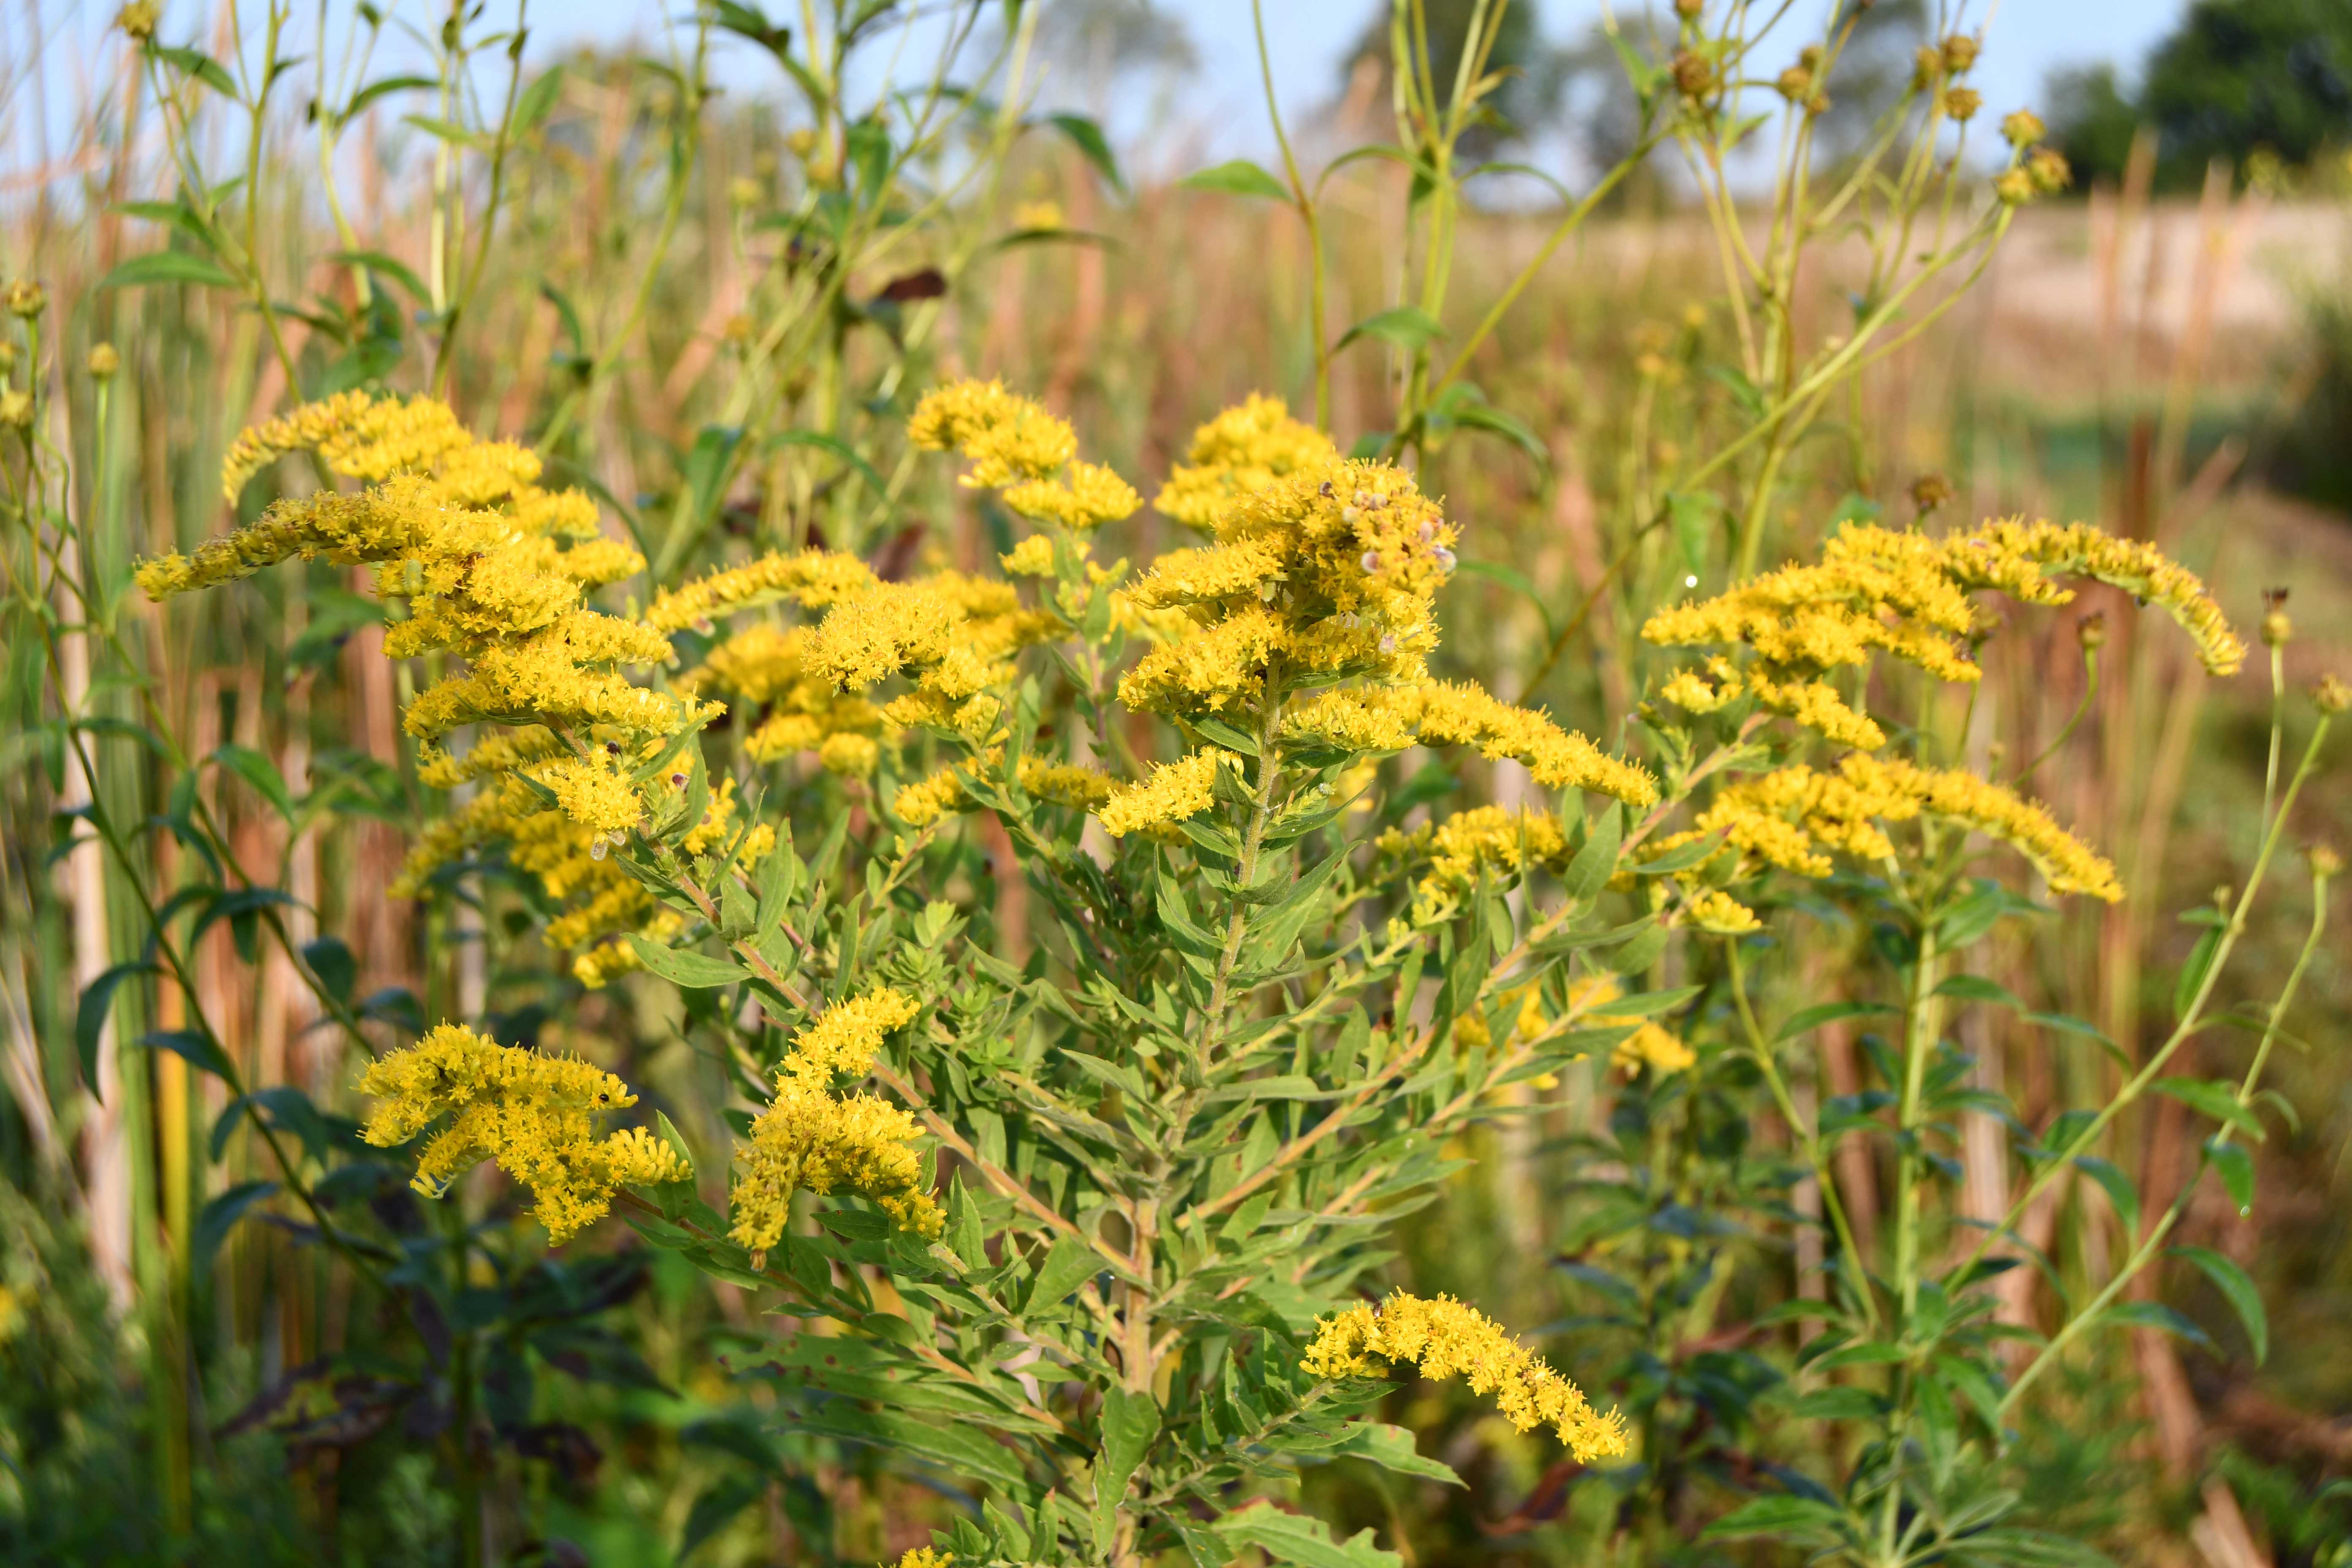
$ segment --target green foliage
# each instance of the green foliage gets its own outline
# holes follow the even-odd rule
[[[2144,126],[2157,137],[2156,182],[2162,190],[2194,190],[2215,160],[2238,172],[2259,153],[2296,169],[2352,142],[2352,17],[2328,0],[2196,0],[2171,33],[2156,46],[2132,91],[2122,89],[2112,68],[2101,67],[2062,79],[2056,97],[2055,142],[2082,176],[2120,179],[2136,130]]]

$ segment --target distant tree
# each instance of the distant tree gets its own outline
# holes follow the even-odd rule
[[[2157,184],[2166,189],[2194,187],[2215,158],[2239,169],[2257,149],[2266,149],[2289,166],[2305,166],[2326,149],[2352,141],[2352,4],[2345,0],[2197,0],[2179,25],[2152,52],[2136,94],[2126,94],[2110,67],[2070,74],[2053,83],[2057,142],[2082,175],[2114,177],[2120,174],[2135,129],[2145,124],[2158,138]]]

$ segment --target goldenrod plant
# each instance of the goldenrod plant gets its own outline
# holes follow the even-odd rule
[[[794,1427],[920,1459],[984,1497],[937,1545],[963,1561],[1142,1563],[1176,1549],[1206,1564],[1254,1547],[1277,1561],[1391,1562],[1391,1553],[1248,1497],[1286,1466],[1344,1453],[1414,1476],[1446,1475],[1402,1429],[1365,1418],[1390,1363],[1464,1377],[1520,1430],[1549,1426],[1580,1464],[1626,1458],[1630,1429],[1472,1305],[1397,1292],[1369,1307],[1384,1229],[1444,1177],[1444,1142],[1595,1050],[1655,1081],[1696,1069],[1706,1033],[1761,1078],[1828,1205],[1834,1293],[1790,1306],[1829,1322],[1780,1376],[1810,1409],[1879,1428],[1835,1489],[1756,1499],[1711,1528],[1796,1540],[1871,1564],[1940,1551],[2025,1563],[2053,1551],[1979,1479],[2015,1399],[2153,1256],[2179,1205],[2042,1352],[2008,1372],[1987,1329],[2008,1220],[1948,1268],[1929,1262],[1926,1193],[1948,1116],[1979,1105],[1941,1032],[1945,1008],[2014,1001],[1955,958],[2027,898],[1969,869],[1990,848],[2013,852],[2051,895],[2121,896],[2105,861],[2004,783],[1941,761],[1932,704],[1896,748],[1856,700],[1880,652],[1965,685],[1979,591],[2062,605],[2070,575],[2122,584],[2181,623],[2217,670],[2244,653],[2200,582],[2152,550],[2084,529],[2001,522],[1942,538],[1854,525],[1812,566],[1789,567],[1653,617],[1651,641],[1726,649],[1666,684],[1686,718],[1648,713],[1658,773],[1467,684],[1432,680],[1435,602],[1464,531],[1398,467],[1328,454],[1223,501],[1209,535],[1135,572],[1092,559],[1092,531],[1140,504],[1048,411],[992,382],[930,393],[909,421],[917,445],[954,449],[1036,530],[1034,585],[951,572],[887,583],[846,558],[779,554],[690,583],[633,622],[580,606],[601,566],[575,572],[521,519],[563,509],[512,495],[483,510],[431,497],[457,445],[415,444],[356,498],[324,497],[304,514],[384,518],[373,531],[318,530],[281,513],[140,575],[159,597],[310,547],[379,562],[378,586],[410,601],[386,647],[398,657],[473,626],[471,692],[520,636],[544,669],[481,699],[420,690],[409,728],[437,739],[445,709],[517,728],[450,769],[497,805],[427,857],[571,841],[621,877],[618,943],[658,980],[721,996],[697,1022],[750,1112],[740,1144],[694,1162],[673,1129],[596,1134],[595,1113],[631,1102],[618,1079],[444,1025],[369,1068],[372,1143],[431,1137],[415,1180],[430,1196],[486,1157],[531,1188],[552,1241],[617,1205],[646,1240],[777,1301],[802,1327],[758,1352],[778,1378],[827,1397],[789,1413]],[[1798,1112],[1744,978],[1771,949],[1773,875],[1824,879],[1877,920],[1901,989],[1894,1247],[1884,1261],[1859,1253],[1830,1182],[1827,1128]],[[779,825],[715,812],[837,738],[812,722],[788,752],[763,725],[719,786],[695,734],[718,704],[622,683],[603,666],[662,663],[659,626],[688,617],[734,627],[714,649],[790,647],[824,690],[875,692],[871,811],[854,844],[838,818],[814,870]],[[2174,1092],[2217,1118],[2216,1160],[2259,1089],[2159,1076],[2200,1016],[2236,933],[2224,921],[2174,1036],[2101,1110],[2053,1125],[2030,1155],[2021,1206],[2140,1093]],[[1524,765],[1557,807],[1473,810],[1402,832],[1383,760],[1413,746],[1470,746]],[[950,813],[992,813],[1055,918],[1021,953],[961,899]],[[350,404],[284,422],[352,468],[341,430],[373,412]],[[2252,898],[2326,731],[2280,793]],[[1693,984],[1631,991],[1675,949]],[[1832,768],[1797,760],[1814,743],[1853,746]]]

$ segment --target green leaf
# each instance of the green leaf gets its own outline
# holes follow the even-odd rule
[[[2239,1100],[2236,1088],[2225,1081],[2167,1076],[2156,1079],[2148,1086],[2153,1091],[2175,1099],[2215,1121],[2239,1128],[2256,1141],[2263,1140],[2266,1133],[2252,1109]]]
[[[2178,1246],[2169,1249],[2174,1256],[2185,1258],[2201,1270],[2227,1300],[2244,1325],[2256,1365],[2266,1361],[2268,1343],[2267,1316],[2258,1289],[2235,1261],[2210,1248],[2197,1246]]]
[[[199,1279],[208,1275],[215,1254],[236,1222],[257,1203],[278,1190],[278,1183],[257,1179],[235,1185],[205,1203],[193,1229],[191,1263]]]
[[[847,443],[836,437],[822,432],[794,429],[780,432],[770,437],[766,444],[771,447],[795,446],[822,450],[852,466],[877,496],[887,493],[887,487],[879,474],[865,458]]]
[[[836,1400],[814,1409],[786,1411],[781,1429],[841,1438],[874,1446],[895,1458],[914,1458],[937,1465],[957,1475],[984,1480],[1017,1496],[1028,1487],[1028,1478],[1016,1452],[997,1443],[973,1424],[891,1410],[866,1412],[851,1407],[846,1401]]]
[[[1756,1497],[1713,1523],[1702,1532],[1702,1540],[1727,1540],[1785,1534],[1810,1544],[1843,1535],[1846,1517],[1843,1510],[1832,1504],[1811,1499],[1793,1496]]]
[[[1844,1420],[1874,1421],[1884,1417],[1888,1405],[1884,1397],[1864,1389],[1843,1385],[1833,1385],[1809,1391],[1791,1401],[1789,1407],[1790,1415],[1801,1420]]]
[[[1445,334],[1442,323],[1417,307],[1401,306],[1377,312],[1353,324],[1332,347],[1334,354],[1362,338],[1376,338],[1408,353],[1422,349]]]
[[[425,283],[411,268],[395,258],[379,251],[368,250],[346,250],[331,253],[327,258],[347,266],[357,267],[396,283],[410,295],[412,301],[422,307],[430,301],[430,292]]]
[[[2092,1023],[2071,1015],[2055,1012],[2032,1012],[2023,1015],[2023,1021],[2049,1029],[2083,1036],[2107,1044],[2107,1037]]]
[[[337,937],[329,934],[302,944],[300,951],[304,963],[316,976],[329,998],[348,1006],[355,984],[358,972],[356,960],[346,943]]]
[[[1785,1042],[1828,1024],[1856,1016],[1894,1013],[1899,1010],[1887,1005],[1861,1002],[1847,1001],[1820,1004],[1801,1009],[1784,1023],[1775,1037],[1776,1043]]]
[[[2210,1139],[2205,1143],[2205,1152],[2242,1216],[2250,1211],[2255,1193],[2255,1168],[2251,1154],[2241,1145]]]
[[[1117,1509],[1160,1430],[1161,1418],[1159,1405],[1149,1391],[1134,1392],[1114,1385],[1104,1392],[1101,1414],[1101,1452],[1095,1469],[1094,1528],[1097,1550],[1108,1555],[1115,1539]]]
[[[564,68],[559,64],[542,72],[519,97],[509,128],[509,135],[520,136],[536,128],[551,111],[560,94],[564,81]]]
[[[1578,850],[1560,878],[1567,898],[1580,902],[1597,896],[1613,872],[1622,843],[1622,816],[1621,805],[1613,800],[1603,803],[1597,816],[1591,821],[1583,846]]]
[[[2174,1016],[2178,1019],[2185,1019],[2191,1003],[2201,987],[2217,954],[2224,931],[2222,927],[2217,925],[2208,929],[2200,936],[2177,978],[2173,1002]]]
[[[2159,1302],[2141,1300],[2115,1303],[2098,1314],[2098,1321],[2131,1327],[2158,1330],[2210,1348],[2212,1342],[2200,1327],[2173,1308]]]
[[[629,940],[647,969],[673,984],[688,989],[711,989],[734,984],[749,977],[746,972],[737,964],[689,951],[674,949],[633,933]]]
[[[1604,956],[1603,962],[1612,970],[1622,974],[1637,973],[1649,968],[1664,952],[1670,935],[1668,927],[1654,921],[1650,927]]]
[[[1048,121],[1060,131],[1115,189],[1124,194],[1127,188],[1114,155],[1099,126],[1092,119],[1074,113],[1062,112],[1048,115]]]
[[[1973,974],[1957,973],[1948,977],[1937,985],[1932,994],[1971,1002],[1993,1004],[2021,1011],[2023,1004],[2005,987],[1987,978]]]
[[[348,121],[380,99],[396,91],[437,89],[441,84],[437,78],[420,75],[404,75],[379,79],[360,89],[340,112],[340,121]]]
[[[2139,1198],[2136,1185],[2127,1174],[2111,1163],[2100,1157],[2085,1154],[2075,1156],[2074,1163],[2101,1185],[2122,1220],[2126,1238],[2136,1238],[2139,1228]]]
[[[1176,183],[1182,188],[1265,198],[1286,203],[1292,199],[1290,189],[1252,161],[1237,159],[1188,175]]]
[[[187,284],[238,289],[244,286],[215,261],[184,251],[165,250],[131,258],[115,266],[97,286],[100,290],[164,284]]]
[[[678,1548],[677,1561],[684,1563],[698,1547],[724,1529],[746,1509],[762,1498],[768,1485],[766,1477],[736,1475],[723,1479],[698,1496],[689,1512]]]
[[[485,144],[486,139],[480,134],[454,122],[430,116],[409,114],[401,117],[402,121],[446,144],[467,148],[477,148]]]
[[[104,1090],[98,1079],[97,1064],[100,1039],[117,988],[135,974],[163,973],[157,965],[138,960],[113,965],[98,975],[82,993],[78,1006],[75,1029],[77,1054],[84,1084],[102,1100]]]
[[[146,1048],[170,1050],[200,1069],[231,1083],[236,1081],[236,1069],[216,1045],[205,1035],[192,1030],[152,1031],[141,1037],[139,1044]]]
[[[1666,498],[1673,530],[1687,574],[1697,577],[1706,570],[1708,540],[1722,504],[1712,493],[1673,492]]]
[[[1225,1515],[1210,1525],[1231,1551],[1255,1546],[1273,1563],[1297,1564],[1300,1568],[1403,1568],[1402,1556],[1376,1546],[1373,1531],[1368,1527],[1344,1543],[1334,1539],[1328,1526],[1322,1520],[1283,1511],[1269,1505],[1256,1505]]]
[[[1322,1451],[1330,1456],[1361,1458],[1391,1471],[1457,1487],[1466,1485],[1449,1466],[1418,1454],[1413,1432],[1406,1427],[1366,1420],[1348,1424],[1341,1441]]]
[[[283,818],[290,821],[293,815],[293,803],[290,792],[276,764],[261,752],[237,743],[227,743],[218,748],[209,759],[233,771],[249,784],[273,805]]]
[[[192,47],[155,45],[153,55],[186,74],[194,77],[232,100],[239,99],[236,83],[225,68],[202,51]]]
[[[1518,447],[1540,467],[1549,468],[1552,455],[1528,424],[1514,415],[1481,401],[1470,404],[1454,413],[1454,422],[1465,427],[1481,430],[1502,437]]]
[[[1058,1304],[1101,1267],[1092,1248],[1078,1237],[1062,1235],[1055,1239],[1039,1266],[1024,1303],[1024,1310],[1034,1311],[1042,1308]]]

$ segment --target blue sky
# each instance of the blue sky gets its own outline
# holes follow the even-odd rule
[[[1976,70],[1976,83],[1994,113],[2043,101],[2043,83],[2053,69],[2108,59],[2131,72],[2184,10],[2189,0],[1991,0],[1987,54]],[[1200,76],[1186,88],[1183,147],[1197,157],[1263,155],[1268,148],[1252,36],[1250,0],[1159,0],[1162,8],[1183,19],[1200,58]],[[1376,0],[1265,0],[1269,48],[1286,114],[1301,114],[1328,99],[1338,79],[1338,62],[1374,6]],[[51,125],[68,124],[98,61],[112,55],[100,45],[116,0],[48,0],[38,8],[10,6],[0,25],[0,66],[23,59],[27,13],[45,13],[49,37],[44,61]],[[533,52],[547,57],[582,41],[653,40],[691,0],[539,0],[529,7]],[[1581,37],[1601,15],[1602,0],[1520,0],[1536,7],[1544,34],[1562,41]],[[192,37],[216,11],[215,0],[166,0],[164,34],[174,42]],[[745,47],[719,67],[720,81],[739,90],[761,91],[774,78]],[[400,0],[387,8],[418,22],[446,10],[434,0]],[[485,21],[497,25],[512,16],[515,0],[489,0]],[[781,18],[799,10],[792,0],[767,0],[768,10]],[[17,126],[29,124],[30,103],[21,97],[12,108]],[[313,7],[297,4],[298,31],[307,33]],[[22,166],[32,159],[22,143],[5,162]],[[1831,0],[1798,0],[1799,14],[1828,5]],[[1066,100],[1082,96],[1073,84],[1060,84]],[[1971,4],[1970,20],[1987,16],[1984,5]],[[331,0],[337,13],[349,15],[349,0]]]

